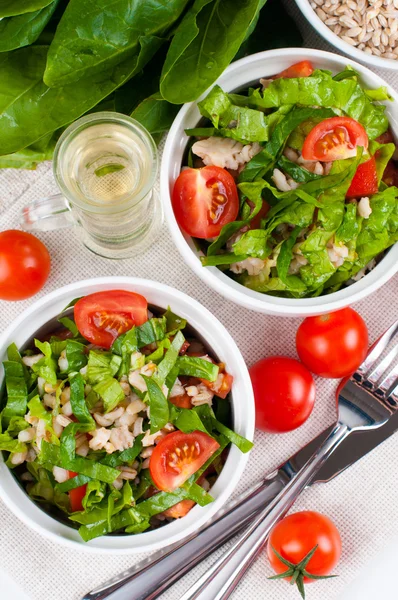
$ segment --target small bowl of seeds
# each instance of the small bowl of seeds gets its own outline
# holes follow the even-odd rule
[[[298,6],[304,15],[321,36],[341,51],[358,61],[374,67],[398,70],[398,0],[295,0]]]

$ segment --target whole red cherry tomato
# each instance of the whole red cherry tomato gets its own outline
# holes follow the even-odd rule
[[[0,299],[12,301],[25,299],[34,295],[44,286],[50,271],[50,256],[47,249],[41,241],[29,233],[16,230],[8,230],[0,233]]]
[[[256,427],[268,432],[286,432],[295,429],[303,424],[309,416],[313,408],[315,397],[315,384],[312,376],[305,366],[295,359],[281,356],[275,356],[262,359],[249,369],[255,397],[256,415]]]
[[[292,579],[293,572],[298,571],[296,582],[301,591],[304,583],[312,583],[318,578],[327,577],[337,565],[341,555],[341,540],[338,530],[332,521],[326,516],[314,511],[305,511],[292,514],[284,518],[272,529],[267,546],[267,553],[272,567],[277,574],[285,573],[288,581]],[[299,568],[294,568],[313,550],[312,556],[308,556],[307,562]],[[290,568],[279,559],[278,554],[291,564]]]
[[[309,370],[318,375],[329,378],[343,378],[353,373],[365,358],[368,348],[368,332],[365,322],[357,312],[348,306],[347,308],[328,314],[306,318],[301,324],[296,335],[296,346],[299,357]]]

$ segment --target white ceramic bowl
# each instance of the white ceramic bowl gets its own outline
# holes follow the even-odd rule
[[[5,359],[7,345],[14,341],[19,348],[43,325],[59,314],[70,301],[77,297],[104,290],[121,289],[138,292],[146,297],[149,303],[166,309],[169,304],[176,313],[187,319],[188,323],[201,335],[234,377],[232,392],[233,429],[252,441],[254,432],[254,399],[249,374],[242,356],[234,341],[222,324],[206,309],[187,295],[168,286],[152,281],[127,277],[106,277],[78,282],[61,288],[40,299],[20,315],[0,337],[0,362]],[[77,549],[116,554],[152,551],[181,540],[202,526],[223,506],[239,481],[247,462],[248,454],[242,454],[236,447],[232,446],[224,467],[211,491],[215,501],[205,507],[196,506],[184,518],[176,520],[156,530],[135,535],[106,536],[84,543],[76,530],[59,522],[33,503],[6,466],[0,452],[0,497],[15,514],[30,527],[53,540]],[[4,375],[3,370],[0,375],[0,386]]]
[[[196,126],[201,118],[196,102],[183,105],[169,132],[164,149],[161,170],[161,193],[165,214],[170,231],[176,245],[187,264],[211,287],[230,300],[247,308],[264,313],[283,316],[303,316],[321,314],[347,306],[365,297],[380,287],[398,271],[398,244],[394,246],[371,272],[357,282],[332,294],[314,298],[294,299],[276,297],[260,293],[246,288],[215,267],[203,267],[199,258],[200,254],[191,238],[180,230],[174,215],[171,203],[171,193],[176,179],[180,172],[184,153],[188,140],[184,130]],[[370,87],[386,86],[394,101],[387,103],[387,112],[394,134],[398,138],[398,95],[390,86],[374,73],[361,65],[341,56],[313,49],[298,48],[267,51],[252,55],[231,64],[216,82],[226,91],[240,90],[258,82],[261,77],[267,77],[279,72],[296,62],[307,59],[311,61],[316,68],[328,69],[334,72],[342,71],[348,63],[358,71],[365,86]]]
[[[311,8],[309,0],[295,0],[298,7],[309,22],[323,38],[338,49],[354,59],[363,63],[369,66],[374,67],[394,70],[398,71],[398,60],[383,58],[372,54],[368,54],[360,50],[346,42],[332,31],[318,16],[315,11]]]

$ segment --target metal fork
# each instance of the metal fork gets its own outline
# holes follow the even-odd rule
[[[398,342],[394,346],[379,364],[378,361],[398,333],[398,319],[383,335],[373,347],[365,360],[354,374],[337,391],[338,419],[335,427],[315,453],[275,498],[256,518],[247,530],[239,538],[179,600],[224,600],[228,598],[260,551],[275,523],[285,515],[302,491],[311,481],[327,459],[344,439],[353,431],[374,429],[383,425],[398,408],[398,365],[389,369],[398,355]]]

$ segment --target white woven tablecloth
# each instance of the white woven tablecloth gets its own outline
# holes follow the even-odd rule
[[[238,307],[211,290],[190,271],[173,245],[165,225],[158,241],[144,256],[127,261],[115,262],[96,257],[83,247],[70,230],[41,235],[51,254],[52,270],[48,283],[39,295],[43,295],[58,287],[84,278],[108,275],[138,276],[160,281],[180,289],[198,300],[215,314],[232,334],[249,365],[265,355],[282,353],[295,356],[294,337],[299,321],[262,315]],[[308,600],[334,600],[356,575],[364,564],[393,536],[398,534],[398,520],[396,516],[396,498],[398,475],[398,463],[395,458],[398,447],[398,437],[392,437],[350,469],[326,485],[319,484],[304,492],[293,510],[317,510],[330,516],[341,532],[343,544],[342,560],[337,569],[339,578],[309,586]],[[92,555],[64,548],[45,539],[22,524],[0,500],[0,564],[26,591],[33,600],[76,600],[104,580],[138,561],[142,556],[113,557],[106,555]],[[241,481],[237,491],[242,491],[266,472],[270,471],[335,420],[334,383],[318,379],[316,404],[312,416],[299,430],[288,434],[274,436],[257,433],[248,468]],[[46,164],[31,172],[0,170],[0,230],[18,227],[20,210],[29,200],[56,192],[50,166]],[[271,572],[263,553],[233,595],[234,600],[297,600],[298,592],[283,582],[269,582],[266,578]],[[398,278],[393,278],[387,285],[355,307],[367,321],[372,341],[398,316]],[[303,31],[306,46],[332,50],[304,21],[293,4],[293,0],[286,0]],[[0,332],[27,306],[35,300],[18,303],[0,302]],[[183,579],[162,597],[177,600],[186,588],[212,563],[211,559]],[[379,74],[398,90],[398,74],[386,71]],[[5,600],[12,600],[3,589],[0,595]]]

